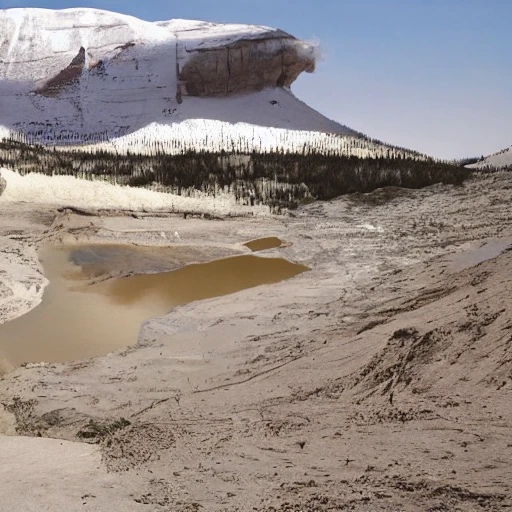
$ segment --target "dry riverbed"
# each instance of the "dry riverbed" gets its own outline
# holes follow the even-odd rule
[[[512,174],[478,175],[459,188],[439,185],[418,191],[392,189],[308,205],[288,216],[228,217],[212,220],[141,212],[82,215],[44,205],[0,201],[0,321],[11,320],[39,304],[46,284],[36,251],[48,245],[115,244],[139,246],[142,254],[121,268],[107,265],[94,273],[96,282],[133,273],[161,271],[250,251],[244,242],[274,236],[286,243],[259,253],[261,257],[281,257],[312,269],[290,279],[180,306],[166,315],[143,322],[137,344],[97,358],[56,364],[29,364],[12,370],[6,361],[0,385],[0,510],[247,511],[500,511],[511,507],[512,407],[512,250]],[[173,248],[174,258],[158,256],[159,247]]]

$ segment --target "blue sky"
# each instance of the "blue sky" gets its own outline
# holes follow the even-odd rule
[[[0,7],[44,7],[49,8],[94,7],[126,13],[151,21],[180,17],[205,20],[262,24],[281,28],[300,38],[315,39],[321,43],[323,56],[316,73],[300,77],[292,88],[297,96],[327,116],[376,138],[444,158],[485,155],[512,145],[512,66],[510,61],[512,46],[512,0],[184,0],[80,0],[0,0]]]

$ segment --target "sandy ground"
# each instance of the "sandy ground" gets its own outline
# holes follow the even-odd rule
[[[45,243],[116,242],[155,246],[192,246],[206,257],[221,250],[243,252],[243,241],[275,235],[291,244],[261,255],[280,255],[313,269],[288,281],[187,305],[142,325],[138,345],[101,358],[63,364],[31,365],[11,371],[0,382],[0,495],[0,510],[291,511],[497,511],[511,509],[512,405],[512,250],[512,174],[477,175],[460,188],[437,186],[419,191],[388,191],[312,204],[286,216],[211,220],[165,216],[83,216],[25,203],[0,201],[0,321],[13,318],[38,304],[46,283],[38,264],[36,248]],[[105,269],[105,276],[119,274],[118,269]]]

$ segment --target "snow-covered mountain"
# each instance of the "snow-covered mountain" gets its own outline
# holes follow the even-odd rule
[[[247,135],[259,127],[271,127],[276,141],[287,131],[295,130],[356,135],[352,130],[328,119],[297,99],[288,88],[302,72],[313,72],[315,65],[315,47],[280,30],[259,26],[223,24],[181,20],[152,23],[128,16],[94,9],[68,9],[59,11],[25,8],[0,10],[0,138],[13,135],[32,142],[62,145],[129,140],[131,147],[176,136],[203,137],[229,131],[235,123]]]
[[[512,146],[503,150],[488,156],[482,160],[473,164],[467,166],[468,168],[473,169],[501,169],[505,168],[512,167]]]
[[[460,183],[465,175],[460,168],[419,153],[373,140],[330,120],[296,98],[289,88],[302,72],[314,72],[316,46],[275,28],[178,20],[151,23],[128,16],[94,9],[68,9],[60,11],[27,8],[0,10],[0,166],[5,167],[8,199],[29,198],[33,188],[35,201],[50,179],[72,188],[88,189],[87,203],[93,195],[112,207],[118,194],[100,193],[95,185],[77,185],[76,178],[151,189],[196,200],[207,197],[235,205],[265,205],[276,213],[313,198],[327,199],[355,191],[367,192],[382,186],[420,187],[436,183]],[[142,196],[129,191],[132,199],[122,204],[141,204]],[[19,176],[36,175],[25,181],[15,180]],[[62,199],[50,194],[57,205]]]

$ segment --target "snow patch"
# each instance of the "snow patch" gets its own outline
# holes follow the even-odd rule
[[[250,207],[238,204],[233,194],[221,193],[214,197],[198,192],[192,197],[185,197],[167,193],[157,192],[146,189],[115,185],[100,180],[90,181],[68,176],[46,176],[38,174],[29,174],[24,176],[7,169],[0,169],[0,174],[7,182],[6,190],[0,199],[3,202],[27,202],[37,204],[45,204],[59,206],[71,206],[83,208],[114,209],[143,210],[148,211],[161,210],[181,212],[183,211],[224,215],[234,213],[247,213],[264,214],[268,213],[268,208],[263,206]]]
[[[493,154],[487,157],[483,160],[474,164],[468,165],[467,168],[472,169],[479,169],[483,170],[488,169],[499,169],[508,167],[512,167],[512,146],[508,148]]]

